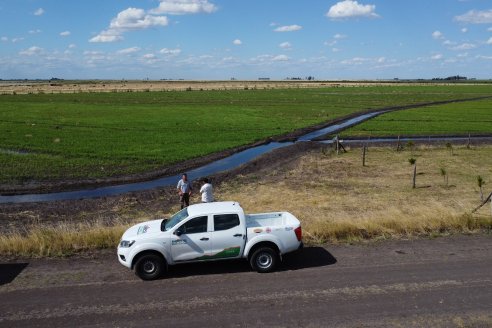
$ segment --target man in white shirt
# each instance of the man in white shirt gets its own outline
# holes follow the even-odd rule
[[[210,202],[214,202],[213,192],[213,188],[211,184],[209,182],[208,178],[203,178],[202,181],[202,185],[200,189],[201,196],[202,198],[202,202],[206,203]]]

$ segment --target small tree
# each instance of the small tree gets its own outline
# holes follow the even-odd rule
[[[446,143],[446,148],[449,150],[451,155],[454,155],[453,151],[453,147],[451,143],[449,142]]]
[[[407,161],[411,164],[409,165],[413,165],[414,169],[413,168],[413,173],[412,188],[415,189],[416,187],[416,160],[415,158],[411,158]]]
[[[480,198],[482,202],[484,201],[483,188],[483,184],[484,186],[485,182],[481,176],[479,174],[477,177],[477,184],[479,188],[480,192]]]
[[[448,186],[448,176],[447,172],[445,168],[441,167],[440,169],[440,173],[443,178],[444,182],[447,188]]]

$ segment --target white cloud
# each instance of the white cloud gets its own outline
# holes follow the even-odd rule
[[[471,10],[464,14],[459,16],[456,16],[454,19],[459,22],[465,23],[476,24],[487,24],[492,23],[492,9],[488,10],[481,11],[475,10]]]
[[[158,16],[148,15],[143,9],[133,8],[129,8],[122,11],[112,20],[108,29],[103,31],[99,34],[88,41],[91,42],[115,42],[123,39],[122,34],[127,31],[136,30],[141,30],[156,26],[167,26],[169,22],[166,16]]]
[[[43,50],[43,49],[37,46],[33,46],[29,48],[21,51],[20,50],[19,54],[25,56],[30,56],[39,55]]]
[[[333,19],[342,19],[358,17],[367,17],[376,18],[380,16],[375,13],[376,6],[368,4],[368,5],[359,4],[357,1],[351,0],[345,0],[339,2],[332,6],[326,14],[327,17]]]
[[[242,41],[239,39],[235,39],[234,41],[233,39],[233,44],[236,45],[242,45]]]
[[[347,37],[346,35],[340,34],[338,33],[334,35],[333,38],[337,40],[343,39]]]
[[[40,29],[35,29],[37,30],[31,30],[27,33],[32,34],[38,34],[42,32]]]
[[[449,40],[445,40],[443,43],[443,45],[450,46],[456,45],[458,43]]]
[[[439,60],[443,58],[443,55],[441,54],[434,54],[436,55],[432,55],[431,58],[433,60]]]
[[[12,43],[16,43],[20,42],[24,40],[24,37],[15,37],[17,38],[13,38],[11,39]]]
[[[486,43],[490,45],[492,45],[492,36],[491,39],[490,37]]]
[[[461,51],[466,50],[468,50],[476,48],[476,45],[474,44],[468,43],[464,43],[462,44],[461,44],[451,48],[453,50]]]
[[[283,42],[279,44],[279,47],[283,49],[290,49],[292,48],[292,44],[289,42]]]
[[[141,48],[137,47],[132,47],[123,49],[117,51],[118,54],[123,54],[125,55],[135,53],[141,50]]]
[[[71,35],[71,32],[69,31],[64,31],[60,33],[60,37],[61,36],[65,37]]]
[[[104,43],[107,42],[113,42],[123,40],[123,38],[121,35],[117,34],[111,34],[114,32],[110,31],[103,31],[98,35],[90,39],[89,42],[97,43],[100,42]]]
[[[492,32],[492,27],[489,27],[487,30],[487,31]]]
[[[0,39],[2,42],[8,42],[9,41],[8,37],[4,36],[3,35]]]
[[[180,54],[181,53],[181,49],[177,48],[173,49],[164,48],[159,51],[160,53],[165,55],[176,56]]]
[[[213,3],[211,3],[207,0],[159,0],[160,2],[159,6],[151,11],[151,13],[156,14],[184,15],[185,14],[210,13],[216,12],[217,8]]]
[[[468,28],[462,28],[461,31],[463,33],[467,33],[468,32]]]
[[[288,32],[297,31],[302,29],[302,26],[298,25],[289,25],[287,26],[280,26],[273,30],[276,32]]]
[[[437,30],[432,33],[432,37],[437,40],[439,39],[443,39],[444,37],[444,35],[439,31]]]
[[[42,8],[38,8],[34,13],[35,16],[40,16],[44,14],[45,12],[46,11]]]
[[[70,49],[72,49],[76,48],[76,45],[75,44],[71,44],[67,47]]]
[[[289,57],[285,55],[279,55],[274,57],[273,56],[272,61],[288,61],[289,59]]]
[[[156,58],[155,54],[152,54],[151,53],[143,55],[143,58],[146,59],[152,59]]]

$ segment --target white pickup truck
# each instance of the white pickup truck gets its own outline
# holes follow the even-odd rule
[[[152,280],[161,276],[167,270],[167,265],[203,261],[244,258],[248,260],[252,268],[259,272],[270,272],[274,270],[282,255],[296,250],[302,247],[302,231],[299,219],[287,212],[277,212],[246,215],[238,202],[214,202],[192,205],[183,209],[168,219],[148,221],[129,228],[123,235],[117,251],[119,263],[134,270],[137,276],[144,280]]]

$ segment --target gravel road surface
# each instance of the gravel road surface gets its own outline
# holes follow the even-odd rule
[[[118,263],[114,252],[105,251],[83,257],[74,257],[67,259],[45,259],[10,262],[4,260],[0,265],[0,327],[215,327],[269,326],[276,327],[492,327],[492,235],[476,235],[405,241],[387,241],[358,245],[326,245],[306,248],[302,251],[285,258],[280,271],[269,274],[259,274],[251,271],[246,263],[242,261],[190,264],[172,268],[168,276],[158,281],[143,282]]]

